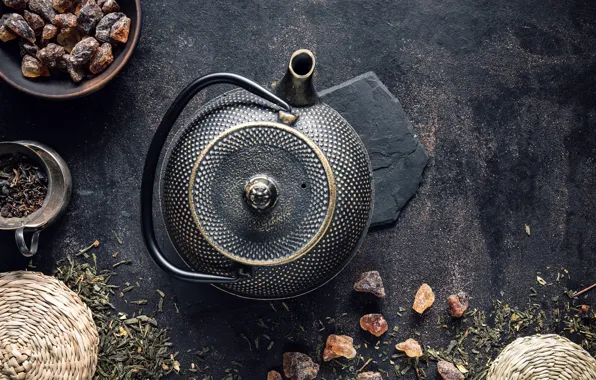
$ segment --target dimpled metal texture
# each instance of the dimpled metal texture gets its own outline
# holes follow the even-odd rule
[[[331,217],[329,181],[323,164],[313,148],[290,127],[283,125],[279,128],[274,125],[251,124],[232,129],[212,143],[196,165],[196,174],[192,186],[192,197],[197,224],[215,247],[230,258],[249,265],[273,265],[291,259],[312,240],[323,232],[324,222],[327,216]],[[256,174],[265,174],[275,180],[280,194],[277,204],[266,212],[258,212],[247,205],[243,195],[245,184]]]
[[[236,283],[215,285],[220,289],[238,296],[256,299],[279,299],[301,295],[319,287],[337,275],[355,254],[369,226],[373,201],[372,169],[364,146],[351,126],[335,111],[322,102],[311,107],[299,108],[292,111],[300,117],[293,127],[313,141],[323,153],[332,170],[336,188],[336,202],[330,225],[316,245],[304,255],[290,262],[273,266],[253,266],[253,278],[244,278]],[[166,154],[160,182],[162,209],[170,239],[181,257],[194,269],[199,272],[233,276],[238,263],[224,255],[204,238],[195,222],[189,196],[189,191],[193,169],[203,150],[223,133],[241,124],[253,122],[277,122],[278,109],[266,101],[243,90],[236,90],[215,98],[200,109],[191,122],[176,135]]]

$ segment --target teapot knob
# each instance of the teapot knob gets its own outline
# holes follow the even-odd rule
[[[277,201],[278,195],[277,185],[271,179],[265,176],[260,175],[254,177],[245,185],[244,194],[244,199],[249,206],[255,210],[264,211],[268,210],[274,207]]]

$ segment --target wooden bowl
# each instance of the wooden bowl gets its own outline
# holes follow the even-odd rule
[[[15,88],[27,93],[41,98],[62,100],[79,98],[90,94],[102,88],[117,75],[130,59],[140,37],[141,21],[141,13],[140,0],[118,0],[119,4],[123,13],[131,19],[131,27],[128,42],[117,47],[114,51],[114,62],[103,72],[90,78],[86,78],[78,84],[73,82],[66,73],[53,73],[51,77],[27,78],[22,75],[21,68],[21,60],[17,39],[6,43],[0,42],[0,77]],[[3,14],[12,10],[0,4],[0,9]]]

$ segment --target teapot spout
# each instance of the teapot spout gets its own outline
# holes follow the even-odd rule
[[[317,103],[319,99],[313,84],[313,75],[315,68],[315,58],[312,52],[305,49],[295,51],[290,60],[287,71],[283,78],[278,82],[274,92],[292,106],[299,107],[306,107],[311,106]]]

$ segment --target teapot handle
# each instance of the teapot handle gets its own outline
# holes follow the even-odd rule
[[[180,114],[189,102],[195,95],[206,87],[218,84],[233,84],[277,105],[287,112],[291,112],[291,107],[284,101],[253,81],[239,75],[228,73],[214,73],[196,79],[181,92],[169,108],[156,131],[149,148],[144,166],[141,189],[141,215],[142,231],[144,242],[152,258],[160,268],[170,275],[178,279],[191,282],[224,283],[233,283],[244,277],[251,277],[244,267],[240,267],[234,277],[223,276],[196,272],[182,269],[171,263],[165,256],[157,243],[153,223],[153,194],[155,175],[160,155],[168,135]]]

